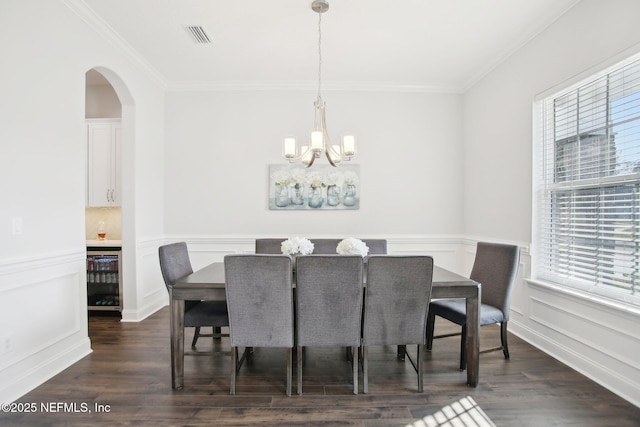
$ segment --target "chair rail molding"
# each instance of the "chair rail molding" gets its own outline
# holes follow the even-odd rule
[[[35,256],[0,260],[0,323],[20,325],[19,331],[6,329],[0,332],[3,348],[0,357],[0,402],[12,402],[92,352],[87,331],[86,270],[86,251],[82,248],[45,253]]]

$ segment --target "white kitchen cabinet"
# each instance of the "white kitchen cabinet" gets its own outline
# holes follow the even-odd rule
[[[121,127],[120,120],[104,119],[87,120],[88,161],[87,166],[87,206],[121,206]]]

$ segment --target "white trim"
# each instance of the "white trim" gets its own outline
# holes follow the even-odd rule
[[[541,24],[529,34],[518,40],[516,40],[495,58],[469,79],[462,87],[463,92],[467,92],[476,84],[511,57],[562,17],[566,13],[576,5],[581,0],[576,0],[571,3],[557,10],[551,9],[547,14],[546,19],[543,19]]]
[[[29,357],[24,359],[19,362],[21,366],[10,370],[19,374],[13,376],[7,375],[0,387],[0,401],[5,403],[12,402],[41,385],[48,380],[60,373],[86,356],[92,353],[89,337],[87,337],[69,346],[64,346],[61,352],[49,354],[45,359],[38,362],[37,359],[41,359],[43,355]],[[35,364],[29,363],[32,359]]]
[[[73,301],[69,301],[69,310],[64,312],[64,328],[49,331],[45,340],[21,341],[11,353],[2,359],[4,363],[0,369],[0,402],[11,402],[59,373],[91,352],[90,340],[87,335],[87,321],[85,269],[86,263],[86,247],[59,251],[23,257],[7,258],[0,260],[0,293],[9,292],[13,294],[20,292],[37,296],[37,290],[33,290],[34,286],[46,286],[50,282],[69,290],[70,295],[76,295]]]
[[[611,299],[575,288],[556,284],[538,279],[529,278],[525,281],[531,285],[552,290],[559,293],[586,301],[610,310],[612,309],[618,312],[624,312],[638,317],[640,321],[640,307],[634,305],[626,304],[622,302]]]
[[[154,295],[157,297],[149,301],[145,300],[145,305],[135,310],[123,309],[121,322],[139,322],[144,320],[155,313],[159,310],[168,305],[168,296],[162,294],[159,292]]]
[[[0,276],[28,271],[41,268],[46,268],[59,265],[72,263],[86,259],[86,248],[83,246],[83,250],[71,249],[23,257],[7,258],[0,259]]]
[[[317,82],[305,81],[231,81],[209,82],[194,82],[185,81],[181,82],[169,82],[164,89],[169,92],[190,92],[245,91],[312,91],[317,90]],[[464,94],[464,87],[420,82],[364,82],[328,81],[323,83],[323,90],[329,92],[381,92],[414,93],[455,94]]]
[[[638,384],[633,382],[631,378],[624,377],[618,374],[613,370],[596,362],[593,358],[587,357],[539,332],[527,326],[526,324],[515,319],[509,320],[509,331],[523,340],[566,365],[572,368],[626,400],[639,407],[640,407],[640,398]]]
[[[154,83],[162,89],[166,89],[167,81],[150,63],[143,59],[144,57],[135,49],[98,15],[82,0],[62,0],[62,2],[93,30],[110,44],[124,53],[131,62],[138,65],[151,79]]]
[[[534,95],[534,102],[542,101],[545,99],[571,90],[582,84],[584,80],[595,78],[598,76],[606,74],[614,69],[624,66],[640,58],[640,42],[630,47],[619,52],[605,60],[596,64],[565,80],[557,84]]]

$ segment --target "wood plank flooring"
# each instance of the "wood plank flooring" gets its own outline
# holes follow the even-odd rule
[[[0,413],[0,424],[4,426],[79,426],[83,425],[134,426],[356,426],[360,427],[444,425],[485,426],[482,413],[498,426],[640,426],[640,409],[512,335],[510,339],[511,360],[505,361],[500,351],[481,355],[479,387],[471,388],[464,385],[466,373],[458,370],[459,337],[435,340],[433,352],[425,354],[425,392],[418,394],[415,374],[409,363],[397,360],[394,347],[370,348],[370,394],[362,395],[362,377],[360,373],[360,395],[352,395],[350,364],[346,362],[344,349],[310,348],[305,351],[302,396],[296,395],[294,371],[293,397],[285,396],[285,351],[280,349],[256,349],[253,357],[246,361],[239,374],[237,396],[229,396],[230,364],[227,339],[213,343],[211,338],[201,338],[197,345],[200,351],[218,349],[228,352],[217,356],[191,356],[185,358],[185,389],[180,391],[171,390],[168,307],[139,323],[122,323],[117,317],[91,316],[89,324],[93,353],[21,398],[18,403],[36,404],[37,410],[32,413]],[[499,340],[499,327],[482,327],[482,347],[494,346]],[[451,331],[454,326],[439,318],[436,324],[436,333]],[[469,410],[464,414],[455,413],[466,406]],[[187,340],[190,344],[191,332],[187,331]]]

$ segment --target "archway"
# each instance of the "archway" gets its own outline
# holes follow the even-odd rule
[[[121,194],[119,199],[121,212],[120,221],[120,229],[122,244],[122,320],[127,321],[127,311],[134,312],[137,305],[135,283],[136,271],[135,231],[134,180],[135,126],[134,113],[135,109],[133,97],[127,86],[117,73],[105,67],[95,67],[87,71],[87,79],[104,79],[111,87],[117,98],[116,103],[112,100],[110,105],[107,109],[107,115],[118,115],[113,112],[119,113],[121,133],[121,148],[119,156],[120,166]],[[119,101],[119,112],[116,105],[117,101]],[[110,90],[106,90],[107,95]]]

